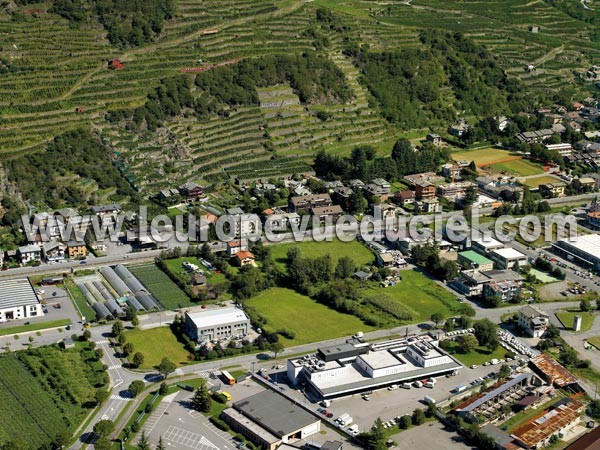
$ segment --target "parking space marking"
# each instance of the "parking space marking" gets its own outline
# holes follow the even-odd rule
[[[199,434],[173,426],[169,426],[165,434],[163,435],[164,439],[197,450],[210,450],[212,449],[221,450],[205,437]]]

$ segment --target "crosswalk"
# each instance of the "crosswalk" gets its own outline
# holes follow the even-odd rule
[[[114,394],[110,396],[110,399],[115,400],[129,401],[133,399],[132,398],[122,397],[121,396],[117,394]]]
[[[108,370],[116,370],[122,368],[122,365],[118,364],[119,365],[113,365],[108,367]]]

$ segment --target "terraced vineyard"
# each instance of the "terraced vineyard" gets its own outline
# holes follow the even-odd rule
[[[274,0],[257,2],[253,0],[177,0],[176,17],[166,22],[158,41],[138,48],[119,50],[108,43],[102,26],[90,22],[74,28],[66,20],[44,11],[50,6],[44,3],[15,15],[0,9],[0,70],[6,69],[0,78],[0,155],[10,156],[43,149],[47,141],[68,130],[92,125],[112,146],[128,178],[146,195],[183,180],[212,180],[230,177],[254,178],[304,172],[314,152],[322,148],[345,154],[358,144],[372,144],[387,153],[398,132],[379,116],[360,80],[360,74],[342,50],[349,40],[368,44],[374,51],[419,46],[418,33],[423,26],[460,31],[492,49],[510,73],[536,89],[560,88],[574,79],[574,71],[584,69],[600,56],[599,45],[590,41],[591,25],[573,18],[543,1],[518,0],[478,2],[426,0],[375,2],[352,0],[318,0],[309,3],[299,0]],[[346,104],[287,104],[277,107],[243,106],[201,122],[191,116],[173,119],[156,133],[136,132],[105,122],[106,111],[139,107],[160,80],[187,71],[209,70],[215,65],[277,53],[291,54],[319,48],[319,41],[328,43],[319,49],[343,71],[355,97]],[[337,12],[335,26],[323,27],[317,22],[315,11],[322,6]],[[106,60],[118,57],[125,65],[124,70],[109,70]],[[282,89],[289,94],[289,86],[270,86],[262,94]],[[536,70],[525,71],[528,64],[536,65]]]

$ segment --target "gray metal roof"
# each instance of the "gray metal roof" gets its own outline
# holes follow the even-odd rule
[[[299,406],[291,401],[280,395],[271,391],[267,390],[234,403],[233,407],[247,417],[278,437],[282,437],[306,427],[319,421],[319,420]]]
[[[531,378],[532,374],[530,373],[522,373],[514,378],[508,380],[504,383],[496,388],[491,390],[487,392],[481,397],[469,404],[464,408],[463,408],[458,411],[465,412],[469,412],[474,410],[478,408],[490,400],[502,394],[509,389],[514,386],[520,384],[523,380]]]
[[[0,309],[12,308],[22,306],[35,305],[39,303],[39,301],[31,284],[27,278],[21,279],[0,281]]]

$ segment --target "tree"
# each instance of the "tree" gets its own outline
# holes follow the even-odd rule
[[[145,387],[145,383],[143,381],[139,380],[135,380],[130,383],[130,384],[128,388],[129,392],[131,393],[133,397],[135,397],[143,391]]]
[[[584,312],[590,311],[591,307],[590,301],[586,299],[583,299],[580,303],[580,309],[583,313]]]
[[[166,379],[170,373],[174,372],[176,368],[176,365],[165,357],[164,357],[159,365],[155,366],[156,370]]]
[[[144,362],[144,355],[140,352],[136,352],[133,356],[133,365],[136,367],[140,367]]]
[[[125,356],[129,356],[129,355],[133,354],[134,350],[134,345],[130,342],[128,342],[124,344],[123,349]]]
[[[362,434],[363,441],[367,450],[383,450],[387,449],[386,443],[387,439],[383,425],[383,423],[380,418],[377,418],[374,424],[371,428],[369,432]]]
[[[410,415],[402,415],[399,422],[399,427],[402,429],[406,429],[410,427],[412,424],[412,420]]]
[[[475,350],[479,344],[479,342],[475,336],[471,334],[464,334],[459,337],[458,342],[461,348],[464,353],[469,353]]]
[[[113,323],[112,328],[112,333],[113,337],[117,338],[123,333],[124,329],[123,323],[119,320],[118,320]]]
[[[283,343],[279,341],[278,341],[270,344],[269,349],[274,353],[274,357],[277,358],[277,355],[285,350],[283,349],[285,348]]]
[[[84,330],[84,331],[82,336],[84,341],[89,341],[91,337],[91,331],[88,329]]]
[[[422,409],[418,408],[413,411],[412,418],[412,422],[413,424],[418,426],[425,422],[426,417],[424,412]]]
[[[550,324],[548,328],[546,330],[544,334],[544,338],[547,339],[554,339],[560,336],[560,331],[554,324]]]
[[[167,394],[168,392],[168,385],[164,382],[163,381],[160,385],[159,390],[159,394],[163,396]]]
[[[100,404],[106,400],[109,396],[110,395],[108,391],[102,388],[97,388],[95,392],[95,393],[94,397],[97,404]]]
[[[100,438],[108,436],[114,429],[114,424],[111,420],[105,419],[101,420],[95,424],[93,428],[93,432]]]
[[[160,436],[156,448],[155,446],[155,450],[166,450],[166,449],[162,441],[162,436]]]
[[[454,320],[451,318],[450,318],[446,320],[444,324],[444,330],[447,332],[453,331],[454,329]]]
[[[500,368],[498,374],[498,376],[500,379],[504,379],[511,375],[511,371],[510,367],[506,364],[503,364]]]
[[[590,402],[588,412],[590,416],[591,417],[595,419],[600,419],[600,399],[597,399]]]
[[[345,256],[339,258],[335,270],[335,277],[339,279],[344,279],[348,278],[353,275],[356,269],[354,262],[351,257]]]
[[[97,450],[111,450],[112,446],[111,442],[105,437],[100,437],[94,444],[94,449]]]
[[[137,310],[131,319],[131,323],[133,327],[137,327],[139,324],[139,319],[137,315]]]
[[[193,396],[192,401],[192,407],[197,411],[201,412],[206,413],[210,412],[212,401],[210,394],[206,385],[206,381],[204,379],[200,379],[200,383]]]
[[[480,344],[486,346],[492,341],[497,340],[497,334],[496,332],[497,326],[492,322],[488,319],[484,319],[479,321],[475,322],[474,327],[474,334]]]
[[[126,337],[124,333],[122,333],[117,336],[117,340],[120,345],[124,345],[126,342]]]
[[[151,448],[147,438],[143,429],[140,438],[136,447],[137,450],[151,450]]]
[[[438,324],[441,323],[444,319],[444,317],[442,313],[436,312],[431,315],[431,321],[433,321],[435,323],[436,327],[440,325]]]

